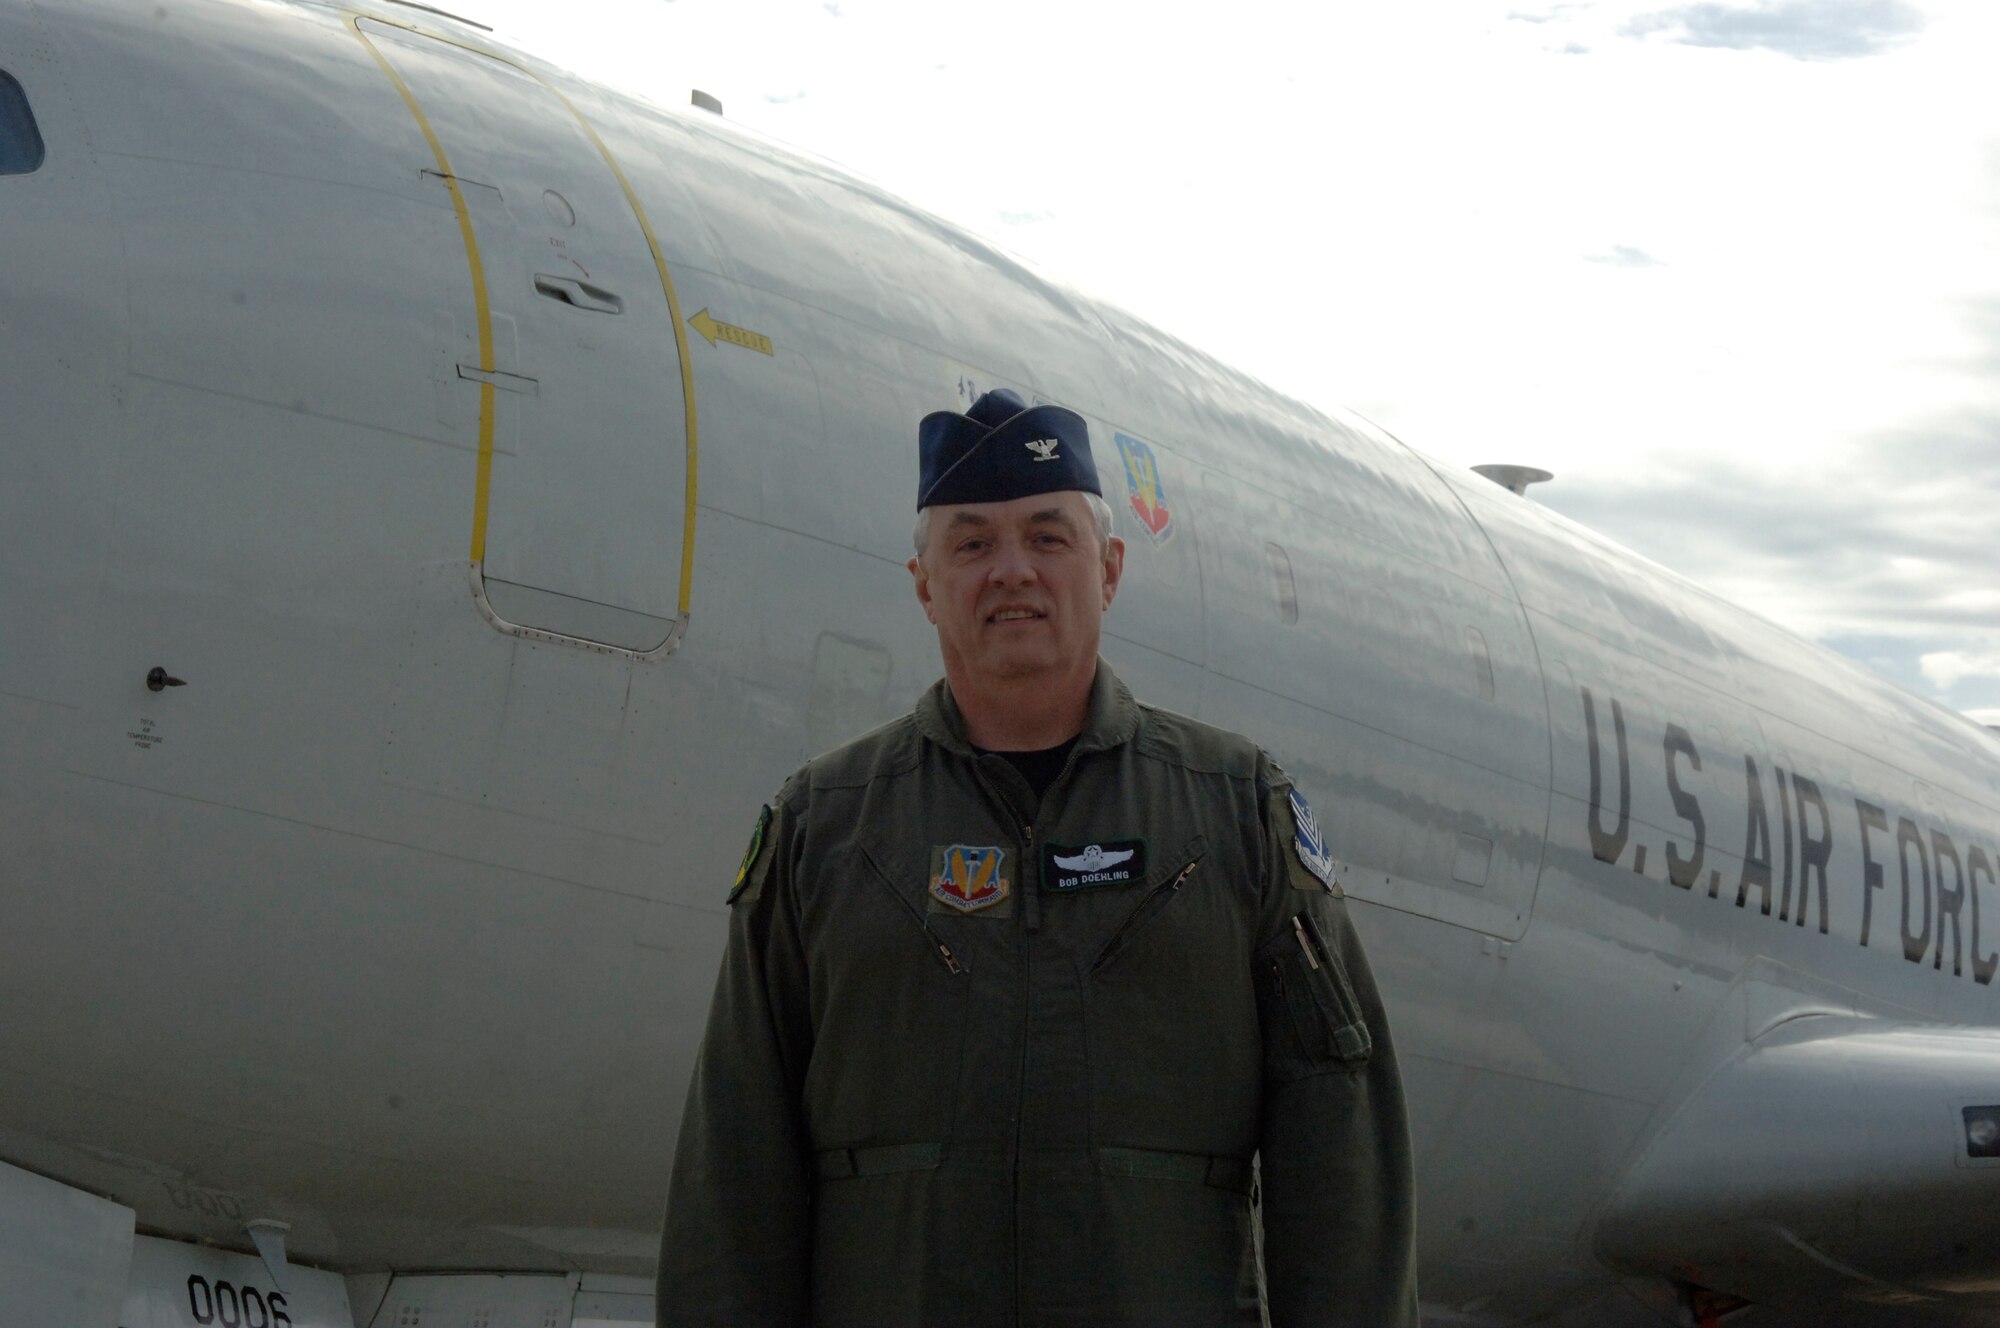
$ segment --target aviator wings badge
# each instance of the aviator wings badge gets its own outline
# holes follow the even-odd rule
[[[1057,865],[1068,870],[1094,872],[1117,866],[1133,857],[1135,852],[1129,849],[1121,851],[1105,851],[1101,846],[1093,844],[1086,847],[1081,853],[1070,858],[1056,853],[1052,858]]]
[[[1103,841],[1078,847],[1045,844],[1041,883],[1045,889],[1056,892],[1068,892],[1103,886],[1116,886],[1137,882],[1146,871],[1145,842],[1139,839]]]

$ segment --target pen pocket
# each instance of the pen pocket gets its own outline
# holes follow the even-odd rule
[[[1372,1037],[1337,954],[1327,943],[1309,911],[1294,915],[1286,932],[1257,953],[1258,995],[1264,1040],[1267,1076],[1281,1081],[1365,1065],[1372,1053]]]

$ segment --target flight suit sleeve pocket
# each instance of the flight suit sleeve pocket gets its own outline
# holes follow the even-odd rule
[[[1263,1032],[1266,1078],[1281,1082],[1323,1073],[1355,1069],[1365,1065],[1373,1052],[1372,1037],[1338,955],[1326,943],[1309,910],[1295,915],[1288,928],[1256,954],[1259,1014]]]

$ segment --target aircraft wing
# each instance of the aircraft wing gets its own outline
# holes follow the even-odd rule
[[[1603,1215],[1595,1235],[1598,1254],[1612,1264],[1767,1303],[1837,1298],[1905,1305],[1947,1295],[2000,1291],[2000,1243],[1993,1216],[2000,1211],[2000,1029],[1911,1024],[1837,1014],[1791,1018],[1743,1046],[1684,1101],[1644,1152]]]

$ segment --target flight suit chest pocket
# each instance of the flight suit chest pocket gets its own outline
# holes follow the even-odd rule
[[[1180,851],[1169,855],[1124,909],[1123,919],[1098,950],[1088,970],[1093,975],[1100,973],[1134,945],[1135,939],[1143,937],[1148,927],[1182,890],[1194,875],[1206,851],[1206,838],[1197,834]]]
[[[1335,950],[1327,944],[1310,910],[1295,915],[1287,931],[1256,954],[1258,1000],[1265,1047],[1266,1077],[1280,1082],[1322,1073],[1360,1068],[1372,1055],[1372,1039],[1357,1000]]]

